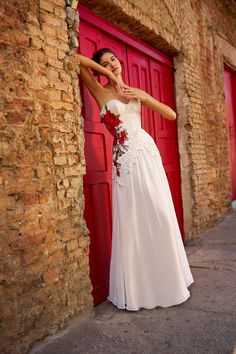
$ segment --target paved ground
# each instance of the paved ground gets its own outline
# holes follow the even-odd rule
[[[236,354],[236,217],[236,211],[226,217],[221,224],[205,233],[199,242],[194,242],[186,248],[195,282],[190,287],[191,295],[190,299],[181,305],[168,308],[157,308],[153,310],[141,310],[137,312],[131,312],[116,309],[111,303],[106,302],[98,306],[91,312],[79,317],[65,330],[48,338],[33,349],[30,354],[104,354],[108,353],[163,354]]]

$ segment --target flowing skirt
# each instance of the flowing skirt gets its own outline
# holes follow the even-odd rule
[[[187,288],[193,281],[178,225],[167,178],[163,166],[159,150],[154,155],[145,150],[137,151],[137,157],[135,163],[130,166],[124,185],[113,182],[113,220],[112,243],[112,253],[110,267],[110,286],[108,299],[120,309],[135,310],[142,308],[150,309],[157,306],[166,307],[179,304],[187,300],[191,293]]]

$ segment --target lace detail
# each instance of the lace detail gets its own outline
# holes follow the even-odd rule
[[[153,139],[141,126],[141,114],[140,116],[141,107],[140,100],[132,99],[127,103],[125,103],[116,99],[112,99],[103,107],[100,114],[103,122],[114,138],[113,151],[113,162],[112,171],[113,183],[117,183],[124,186],[126,177],[131,172],[132,166],[136,163],[138,155],[142,151],[147,152],[161,159],[159,151]]]
[[[136,162],[140,151],[146,151],[152,155],[157,156],[158,155],[161,159],[159,152],[155,143],[151,136],[143,129],[135,130],[131,131],[129,128],[128,133],[129,138],[126,146],[128,147],[127,151],[124,155],[120,157],[120,165],[119,176],[117,175],[115,166],[113,164],[112,173],[113,181],[120,185],[124,185],[125,181],[133,166]]]

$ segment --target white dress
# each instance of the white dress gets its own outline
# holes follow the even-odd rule
[[[127,104],[113,98],[101,110],[102,120],[114,137],[113,154],[113,180],[112,209],[113,219],[112,242],[112,251],[110,267],[110,282],[108,299],[120,309],[135,310],[142,308],[150,309],[157,306],[166,307],[182,303],[189,298],[190,293],[187,287],[194,281],[190,269],[178,225],[168,182],[162,163],[161,157],[153,139],[141,126],[140,102],[134,98]]]

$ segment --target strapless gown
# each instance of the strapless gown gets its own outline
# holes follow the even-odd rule
[[[113,151],[112,213],[113,220],[112,237],[112,250],[110,266],[110,280],[108,300],[120,309],[125,309],[133,311],[143,308],[151,309],[157,306],[166,307],[179,304],[187,300],[191,294],[187,288],[193,281],[191,272],[183,244],[166,175],[163,166],[159,151],[153,139],[141,126],[141,106],[139,100],[131,99],[128,104],[112,98],[102,109],[101,114],[102,120],[114,138]]]

